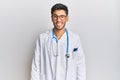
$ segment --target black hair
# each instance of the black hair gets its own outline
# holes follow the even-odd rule
[[[67,16],[68,14],[68,9],[66,5],[59,3],[58,3],[54,5],[53,6],[51,9],[51,13],[52,15],[54,11],[57,10],[64,10]]]

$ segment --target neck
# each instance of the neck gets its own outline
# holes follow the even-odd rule
[[[54,28],[54,32],[55,36],[59,39],[61,38],[65,31],[65,28],[60,30],[58,30]]]

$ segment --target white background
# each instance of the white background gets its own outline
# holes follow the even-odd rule
[[[51,15],[50,10],[53,4],[57,2],[61,2],[67,5],[69,9],[69,17],[70,15],[69,21],[67,25],[67,29],[68,28],[79,34],[81,38],[82,46],[84,50],[86,58],[87,74],[87,80],[120,80],[120,27],[120,4],[119,0],[59,0],[8,0],[0,0],[0,80],[29,80],[32,58],[34,54],[35,45],[36,39],[40,33],[41,33],[53,27],[51,20]]]

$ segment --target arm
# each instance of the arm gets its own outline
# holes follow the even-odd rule
[[[80,43],[80,39],[78,39],[77,43],[78,47],[78,51],[77,62],[77,80],[86,80],[86,71],[85,60],[85,56],[82,48]]]
[[[31,70],[31,76],[30,80],[40,80],[40,40],[37,40],[36,45],[35,54],[33,58]]]

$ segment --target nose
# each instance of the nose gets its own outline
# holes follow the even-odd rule
[[[60,17],[57,17],[57,21],[61,21]]]

